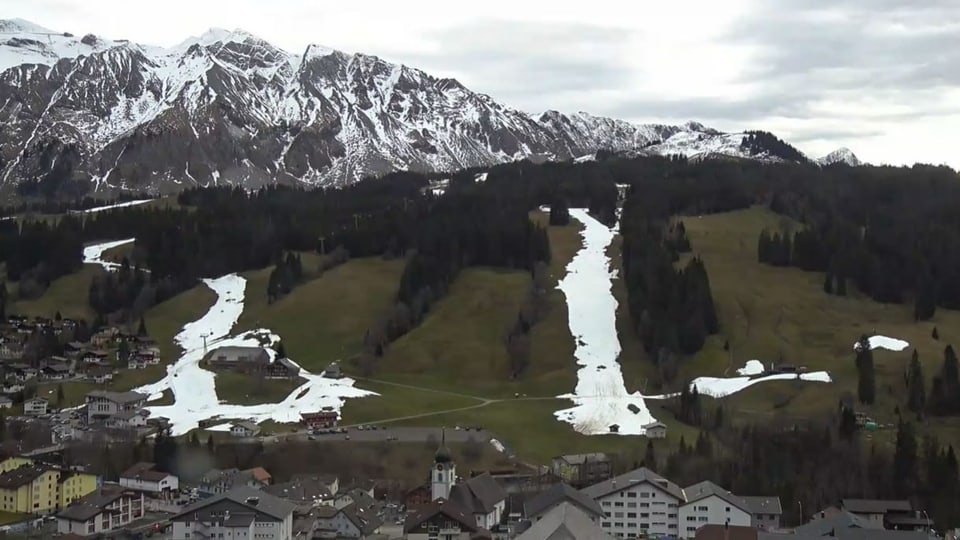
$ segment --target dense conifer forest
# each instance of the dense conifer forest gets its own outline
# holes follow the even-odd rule
[[[19,290],[0,290],[0,311],[12,295],[37,296],[53,279],[79,269],[83,242],[136,237],[135,248],[117,273],[94,280],[89,291],[90,304],[101,317],[122,317],[133,323],[146,308],[195,284],[200,278],[271,266],[270,293],[278,297],[295,289],[304,270],[296,253],[315,251],[325,256],[325,266],[369,256],[403,259],[405,266],[392,310],[366,335],[363,367],[373,372],[389,343],[416,327],[464,267],[479,266],[518,269],[532,273],[530,294],[506,340],[515,377],[526,369],[526,335],[536,323],[546,289],[545,266],[551,257],[546,231],[528,218],[529,210],[551,204],[550,222],[559,226],[569,222],[569,207],[586,207],[605,224],[617,221],[618,184],[630,186],[622,211],[623,267],[632,327],[666,383],[672,380],[681,361],[701,348],[707,336],[719,330],[707,265],[699,259],[677,218],[764,205],[789,218],[781,229],[761,233],[756,256],[763,263],[825,273],[824,293],[845,295],[853,288],[879,301],[913,303],[917,319],[929,319],[937,308],[960,308],[960,179],[950,169],[926,166],[907,168],[766,164],[741,160],[691,161],[679,158],[628,158],[607,154],[600,161],[578,164],[521,162],[493,167],[482,182],[474,169],[450,175],[445,194],[435,195],[430,185],[441,176],[401,172],[340,189],[307,191],[277,186],[250,193],[226,187],[185,190],[174,208],[132,207],[84,216],[70,216],[54,221],[0,221],[0,261]],[[795,523],[801,503],[807,516],[844,496],[907,497],[920,503],[941,527],[958,524],[960,493],[954,442],[917,437],[909,416],[960,414],[960,371],[954,349],[945,342],[943,353],[925,352],[938,368],[928,389],[918,352],[903,375],[910,395],[893,449],[861,446],[851,404],[840,404],[834,414],[793,428],[732,425],[694,391],[684,392],[677,415],[705,432],[698,440],[683,443],[678,453],[657,458],[652,447],[648,457],[676,481],[689,482],[710,478],[738,493],[779,495]],[[877,393],[871,353],[857,353],[858,400],[870,404]]]

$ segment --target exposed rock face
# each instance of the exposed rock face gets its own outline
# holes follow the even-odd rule
[[[87,35],[80,39],[52,33],[25,21],[0,21],[9,37],[0,42],[0,146],[0,190],[21,184],[51,192],[68,187],[76,191],[124,189],[169,192],[195,185],[235,184],[253,187],[272,182],[336,185],[392,170],[445,170],[488,165],[529,157],[557,159],[580,158],[603,149],[707,156],[721,154],[743,157],[774,158],[742,145],[743,133],[722,133],[693,122],[682,126],[642,125],[582,113],[567,115],[551,110],[536,118],[501,105],[488,96],[472,92],[455,80],[435,78],[421,71],[362,54],[351,55],[314,45],[299,54],[291,54],[245,32],[213,30],[167,50]]]

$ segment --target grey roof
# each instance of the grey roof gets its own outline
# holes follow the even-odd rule
[[[87,397],[92,397],[103,398],[118,403],[134,403],[140,401],[144,401],[150,396],[140,393],[131,391],[123,392],[116,392],[100,390],[95,390],[87,393]]]
[[[686,500],[683,491],[678,485],[644,467],[637,469],[608,480],[592,485],[581,491],[595,500],[640,483],[648,483],[666,492],[681,501]]]
[[[488,472],[473,477],[464,482],[456,484],[452,488],[449,499],[459,506],[472,512],[486,514],[493,511],[496,504],[506,499],[507,493]]]
[[[278,358],[275,362],[284,366],[292,371],[298,371],[301,369],[298,365],[288,358]]]
[[[363,536],[371,534],[383,525],[383,521],[378,515],[376,510],[365,509],[354,503],[345,507],[340,510],[345,516],[349,520],[361,531]]]
[[[228,361],[239,361],[242,356],[248,361],[254,361],[259,360],[265,357],[269,358],[269,355],[263,347],[224,346],[216,349],[211,352],[211,358],[215,358],[219,356],[224,356],[228,357]]]
[[[842,499],[841,504],[843,509],[853,513],[882,514],[889,511],[906,512],[910,512],[913,510],[910,502],[905,500],[884,500],[862,499]]]
[[[476,524],[476,519],[467,513],[469,511],[461,507],[455,503],[441,498],[421,506],[414,511],[408,514],[404,523],[404,533],[408,533],[414,530],[425,522],[437,516],[443,516],[459,524],[461,531],[473,533],[480,531]]]
[[[122,489],[101,488],[101,489],[85,496],[79,499],[58,514],[57,516],[66,520],[83,522],[88,520],[103,512],[107,506],[123,496],[125,494],[133,495],[133,493]],[[139,498],[140,495],[134,495]]]
[[[867,530],[861,529],[844,529],[836,532],[835,537],[842,540],[929,540],[928,533],[921,531],[903,531],[876,529]]]
[[[223,527],[249,527],[256,519],[256,514],[252,512],[250,513],[231,513],[229,518],[223,522]]]
[[[251,511],[259,512],[279,520],[285,519],[287,515],[292,514],[296,506],[291,503],[257,489],[241,486],[233,489],[228,492],[200,501],[188,507],[170,519],[175,519],[187,516],[188,517],[200,510],[216,503],[226,500],[242,505]],[[256,499],[256,504],[247,503],[247,499]]]
[[[581,510],[577,506],[567,502],[563,502],[552,509],[523,533],[516,538],[516,540],[612,540],[612,536],[608,535]]]
[[[749,507],[751,514],[767,514],[782,515],[782,507],[779,497],[745,496],[739,497],[744,500]]]
[[[294,501],[312,501],[333,497],[328,483],[324,482],[318,477],[300,477],[287,482],[272,485],[263,487],[263,491],[284,499]]]
[[[683,489],[687,505],[711,496],[715,496],[736,507],[747,513],[751,513],[749,504],[741,498],[710,481],[703,481]]]
[[[564,483],[559,483],[524,503],[525,517],[529,519],[543,513],[561,504],[571,503],[587,513],[596,516],[603,516],[603,511],[600,505],[594,499]]]
[[[841,511],[831,516],[812,521],[795,529],[796,534],[807,534],[820,536],[824,536],[834,531],[850,528],[872,529],[874,530],[882,528],[881,524],[874,523],[869,520],[846,511]]]
[[[232,427],[242,427],[247,430],[256,432],[260,431],[260,427],[255,423],[248,421],[237,421],[232,423]]]
[[[565,455],[559,456],[553,459],[561,459],[570,464],[582,464],[586,462],[591,462],[608,461],[609,459],[605,453],[587,453],[585,454],[581,454]]]

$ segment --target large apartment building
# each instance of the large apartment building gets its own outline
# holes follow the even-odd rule
[[[657,536],[680,536],[679,523],[679,506],[686,501],[683,490],[676,484],[645,468],[641,468],[585,488],[581,490],[600,504],[605,516],[601,520],[601,526],[606,533],[618,538],[635,538],[642,535]]]
[[[585,488],[581,491],[599,503],[603,512],[600,523],[603,530],[614,537],[629,539],[641,537],[691,539],[696,537],[696,532],[705,525],[752,526],[774,528],[773,524],[779,524],[780,504],[775,497],[740,497],[709,481],[702,482],[683,488],[647,468],[641,468]]]
[[[0,510],[7,512],[40,515],[52,513],[64,508],[74,501],[96,490],[98,482],[97,476],[82,472],[67,470],[41,463],[36,463],[28,458],[14,457],[3,461],[0,466]]]

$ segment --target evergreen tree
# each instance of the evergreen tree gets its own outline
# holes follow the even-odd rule
[[[937,295],[932,278],[928,272],[924,271],[916,288],[914,311],[914,315],[915,321],[930,320],[935,313],[937,300]]]
[[[148,336],[148,333],[145,321],[145,319],[142,315],[140,318],[137,334],[140,337],[144,337]]]
[[[646,448],[645,455],[643,462],[643,466],[653,470],[657,470],[657,461],[656,459],[654,445],[652,440],[648,440]]]
[[[6,423],[5,414],[3,410],[4,409],[0,409],[0,443],[6,442]]]
[[[857,430],[856,416],[854,411],[851,407],[843,406],[842,405],[840,422],[838,430],[841,438],[848,440],[852,439]]]
[[[131,352],[130,345],[126,339],[122,339],[118,347],[117,356],[117,362],[120,367],[126,367],[129,363]]]
[[[920,415],[926,406],[926,399],[925,382],[923,377],[922,368],[916,348],[913,352],[908,374],[908,408],[912,411]]]
[[[207,439],[206,444],[207,451],[210,456],[214,456],[215,454],[215,445],[214,440],[212,435],[209,435]]]
[[[898,497],[908,498],[916,487],[918,452],[915,432],[912,424],[901,421],[898,427],[896,439],[892,474],[894,495]]]
[[[287,356],[283,342],[281,340],[276,343],[275,350],[278,359],[281,358],[287,358]]]
[[[552,226],[564,226],[569,224],[570,220],[569,208],[566,200],[562,197],[556,197],[551,205],[549,219],[549,224]]]
[[[197,430],[193,430],[188,440],[188,444],[190,448],[199,448],[201,445],[198,435]]]
[[[714,423],[714,429],[719,430],[723,427],[724,419],[723,406],[718,406],[715,412]]]
[[[7,294],[6,284],[5,280],[0,280],[0,319],[6,319],[6,306],[8,299]]]
[[[57,387],[56,396],[57,404],[58,408],[62,408],[65,397],[63,388],[62,383],[58,383]]]
[[[873,404],[875,400],[875,373],[872,352],[867,341],[862,340],[858,345],[856,360],[858,371],[858,397],[861,403],[866,404]]]
[[[833,283],[833,276],[830,272],[826,272],[825,279],[823,287],[825,293],[831,296],[834,292]]]
[[[935,326],[932,331],[931,335],[932,339],[937,340],[939,340],[939,335],[938,328]]]
[[[62,321],[62,316],[60,311],[58,309],[55,313],[54,320],[60,322],[58,321]]]
[[[847,291],[846,278],[842,274],[838,274],[835,279],[836,283],[835,291],[837,296],[847,296]]]

